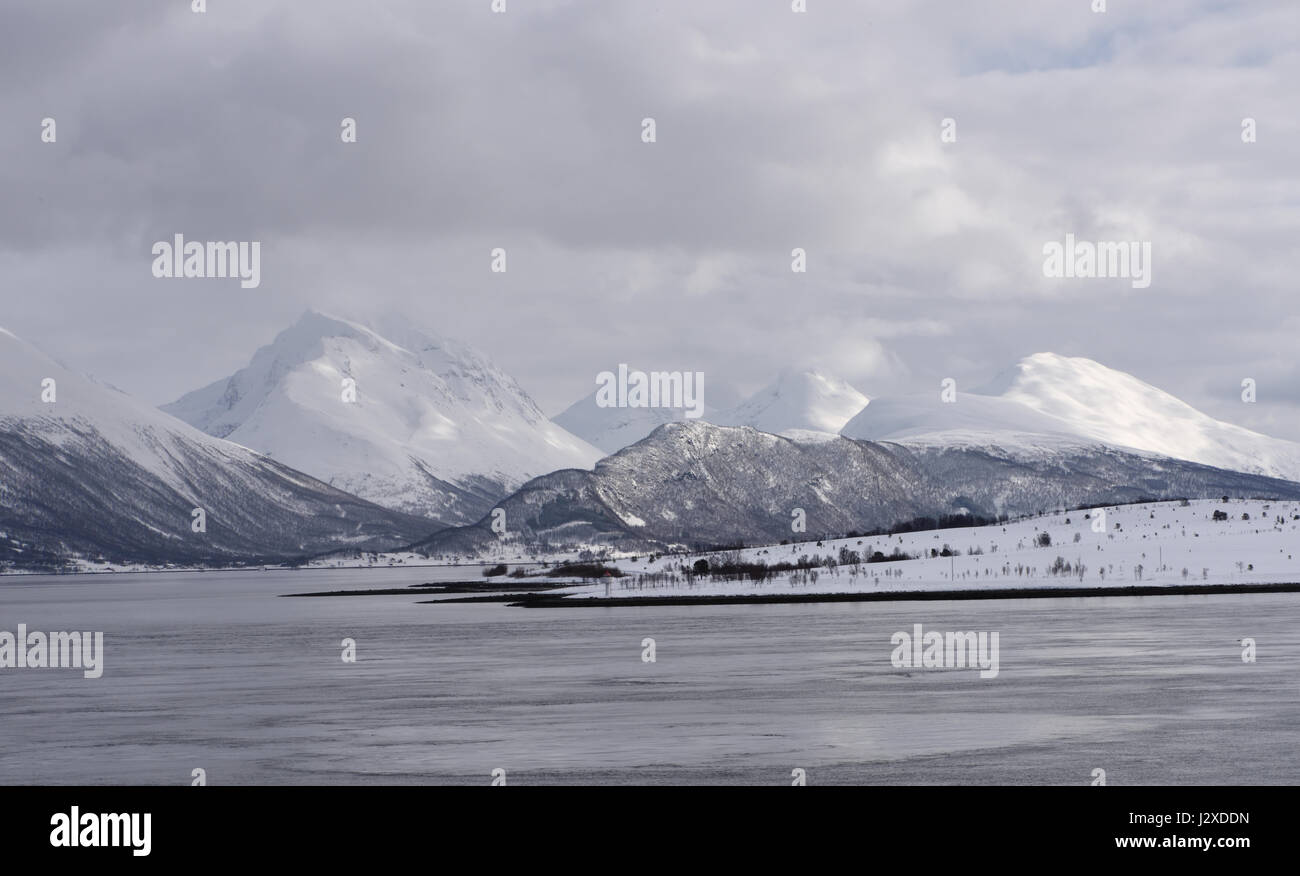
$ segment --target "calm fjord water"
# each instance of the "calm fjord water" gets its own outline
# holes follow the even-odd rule
[[[0,669],[0,784],[190,784],[192,769],[203,767],[209,784],[348,783],[489,784],[493,768],[504,768],[510,785],[570,783],[790,783],[792,768],[807,769],[808,783],[1089,784],[1093,768],[1104,768],[1109,784],[1299,783],[1300,770],[1300,594],[896,603],[523,609],[498,604],[418,605],[427,594],[283,600],[283,593],[386,587],[475,577],[477,569],[392,569],[10,578],[0,581],[0,630],[99,630],[105,633],[105,672],[96,680],[69,669]],[[927,629],[1000,632],[1000,673],[982,680],[976,670],[896,669],[889,637],[918,623]],[[1256,638],[1259,662],[1242,663],[1239,639]],[[357,663],[340,660],[345,636],[357,640]],[[656,639],[656,663],[642,662],[643,638]]]

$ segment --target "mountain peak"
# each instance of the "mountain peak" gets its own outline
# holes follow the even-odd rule
[[[0,530],[9,534],[0,548],[0,559],[61,567],[70,556],[146,559],[152,562],[205,562],[242,557],[290,557],[348,546],[391,548],[429,531],[428,524],[356,499],[241,446],[206,434],[146,403],[68,369],[9,332],[0,332],[0,369],[7,377],[0,385],[0,468],[6,489],[0,491]],[[200,535],[191,529],[192,508],[204,508],[209,528]],[[43,399],[44,380],[53,379],[56,398]]]
[[[485,512],[495,498],[534,476],[562,468],[589,468],[603,454],[549,421],[517,382],[476,351],[413,327],[405,318],[393,316],[365,323],[310,310],[253,355],[249,365],[227,378],[190,393],[163,409],[204,431],[249,446],[343,489],[391,508],[456,521]]]
[[[981,391],[1025,406],[1039,413],[1062,419],[1072,425],[1072,430],[1107,443],[1119,443],[1144,449],[1169,446],[1169,442],[1183,439],[1186,452],[1194,452],[1195,447],[1186,444],[1187,439],[1204,444],[1210,443],[1185,432],[1182,436],[1169,434],[1168,430],[1176,423],[1197,433],[1222,427],[1238,429],[1210,418],[1174,396],[1129,374],[1084,357],[1068,357],[1050,353],[1037,353],[1023,359]],[[1240,428],[1242,434],[1256,434]]]
[[[857,414],[867,407],[869,399],[847,382],[816,370],[786,369],[769,385],[730,410],[720,413],[713,421],[721,425],[744,425],[766,432],[804,438],[811,434],[835,435]]]
[[[1027,356],[975,391],[958,391],[954,402],[943,403],[938,392],[878,400],[842,429],[846,437],[875,440],[903,440],[931,444],[993,444],[1028,447],[1064,440],[1133,449],[1222,468],[1300,480],[1300,444],[1273,438],[1209,417],[1176,397],[1133,376],[1085,357],[1069,357],[1047,352]]]

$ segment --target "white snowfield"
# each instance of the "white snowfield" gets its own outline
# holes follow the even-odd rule
[[[1097,510],[1059,512],[1000,525],[924,531],[901,534],[749,548],[739,551],[744,561],[795,562],[802,556],[839,556],[841,548],[859,552],[863,563],[804,571],[780,573],[763,582],[715,580],[706,574],[689,579],[679,571],[699,559],[716,562],[719,554],[671,555],[651,561],[644,556],[606,561],[630,575],[564,589],[572,598],[789,595],[1001,589],[1076,589],[1080,588],[1300,582],[1300,503],[1235,499],[1228,501],[1165,502],[1112,507],[1104,509],[1106,531],[1100,534],[1092,529]],[[871,553],[891,554],[895,549],[924,559],[865,563]],[[673,573],[672,581],[637,580],[637,573]],[[929,557],[947,547],[955,553],[950,557]],[[1212,520],[1215,509],[1226,513],[1228,520]],[[1052,572],[1058,558],[1070,568]],[[1050,545],[1039,546],[1042,533],[1050,537]]]
[[[591,468],[603,453],[548,420],[519,384],[472,349],[410,328],[394,319],[376,328],[311,311],[255,354],[250,364],[232,376],[190,393],[162,409],[205,431],[243,444],[343,490],[394,509],[437,517],[456,501],[430,479],[474,491],[482,477],[511,491],[532,477],[565,468]],[[355,380],[355,402],[343,401],[343,379]]]
[[[930,446],[996,446],[1009,451],[1037,454],[1073,444],[1099,444],[1142,451],[1237,471],[1300,481],[1300,444],[1271,437],[1209,417],[1171,395],[1128,374],[1104,366],[1090,359],[1039,353],[1025,358],[985,387],[966,393],[958,386],[955,402],[942,402],[939,391],[922,395],[876,399],[841,430],[844,437]]]

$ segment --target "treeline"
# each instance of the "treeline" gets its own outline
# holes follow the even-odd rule
[[[615,577],[623,577],[625,573],[616,567],[608,566],[598,562],[580,562],[557,565],[545,573],[549,577],[575,577],[587,579],[592,578]]]
[[[830,533],[808,536],[800,541],[817,542],[887,536],[918,531],[965,528],[1007,523],[1013,519],[1007,514],[990,516],[969,513],[965,514],[948,514],[935,517],[921,516],[897,523],[889,527],[877,528],[863,531],[853,530],[838,534]],[[693,553],[718,553],[741,550],[752,547],[760,547],[770,543],[763,542],[750,545],[742,541],[725,543],[697,543],[693,545]],[[780,539],[779,545],[791,544],[791,539]],[[1019,519],[1033,515],[1022,515]],[[867,560],[873,562],[880,560]]]
[[[770,563],[760,560],[746,560],[736,551],[725,552],[713,557],[712,561],[703,558],[696,560],[692,566],[681,565],[680,571],[688,576],[711,576],[730,579],[747,578],[754,581],[763,581],[775,575],[795,571],[806,571],[821,568],[832,569],[841,566],[850,566],[865,563],[884,563],[916,559],[921,556],[905,553],[895,546],[889,555],[877,550],[864,557],[861,553],[845,546],[840,548],[838,556],[831,554],[824,556],[803,554],[794,562],[785,561]]]

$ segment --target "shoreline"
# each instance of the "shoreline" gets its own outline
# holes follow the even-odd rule
[[[303,597],[369,596],[384,595],[415,595],[448,593],[467,594],[476,593],[499,594],[498,596],[476,597],[471,599],[490,599],[513,598],[533,592],[541,592],[573,586],[572,584],[521,584],[509,586],[474,581],[470,582],[441,582],[406,586],[401,588],[387,588],[360,590],[343,590],[279,594],[280,598]],[[452,601],[471,601],[470,598]]]
[[[534,608],[641,606],[658,605],[722,605],[908,601],[998,600],[1005,599],[1128,596],[1207,595],[1231,593],[1300,593],[1300,582],[1279,583],[1186,585],[1144,585],[1066,588],[998,588],[984,589],[803,594],[763,594],[644,597],[593,597],[573,598],[561,595],[540,594],[509,603],[511,607]],[[420,603],[424,604],[480,600],[438,600]]]
[[[482,562],[365,564],[339,566],[285,565],[281,562],[269,563],[265,565],[221,566],[191,566],[171,568],[110,569],[112,568],[83,569],[72,571],[57,571],[22,569],[0,571],[0,580],[36,577],[66,577],[157,574],[246,572],[270,572],[291,571],[295,572],[377,570],[386,570],[410,568],[484,568],[499,564],[489,561]],[[510,562],[515,565],[544,567],[544,564],[528,561]]]

